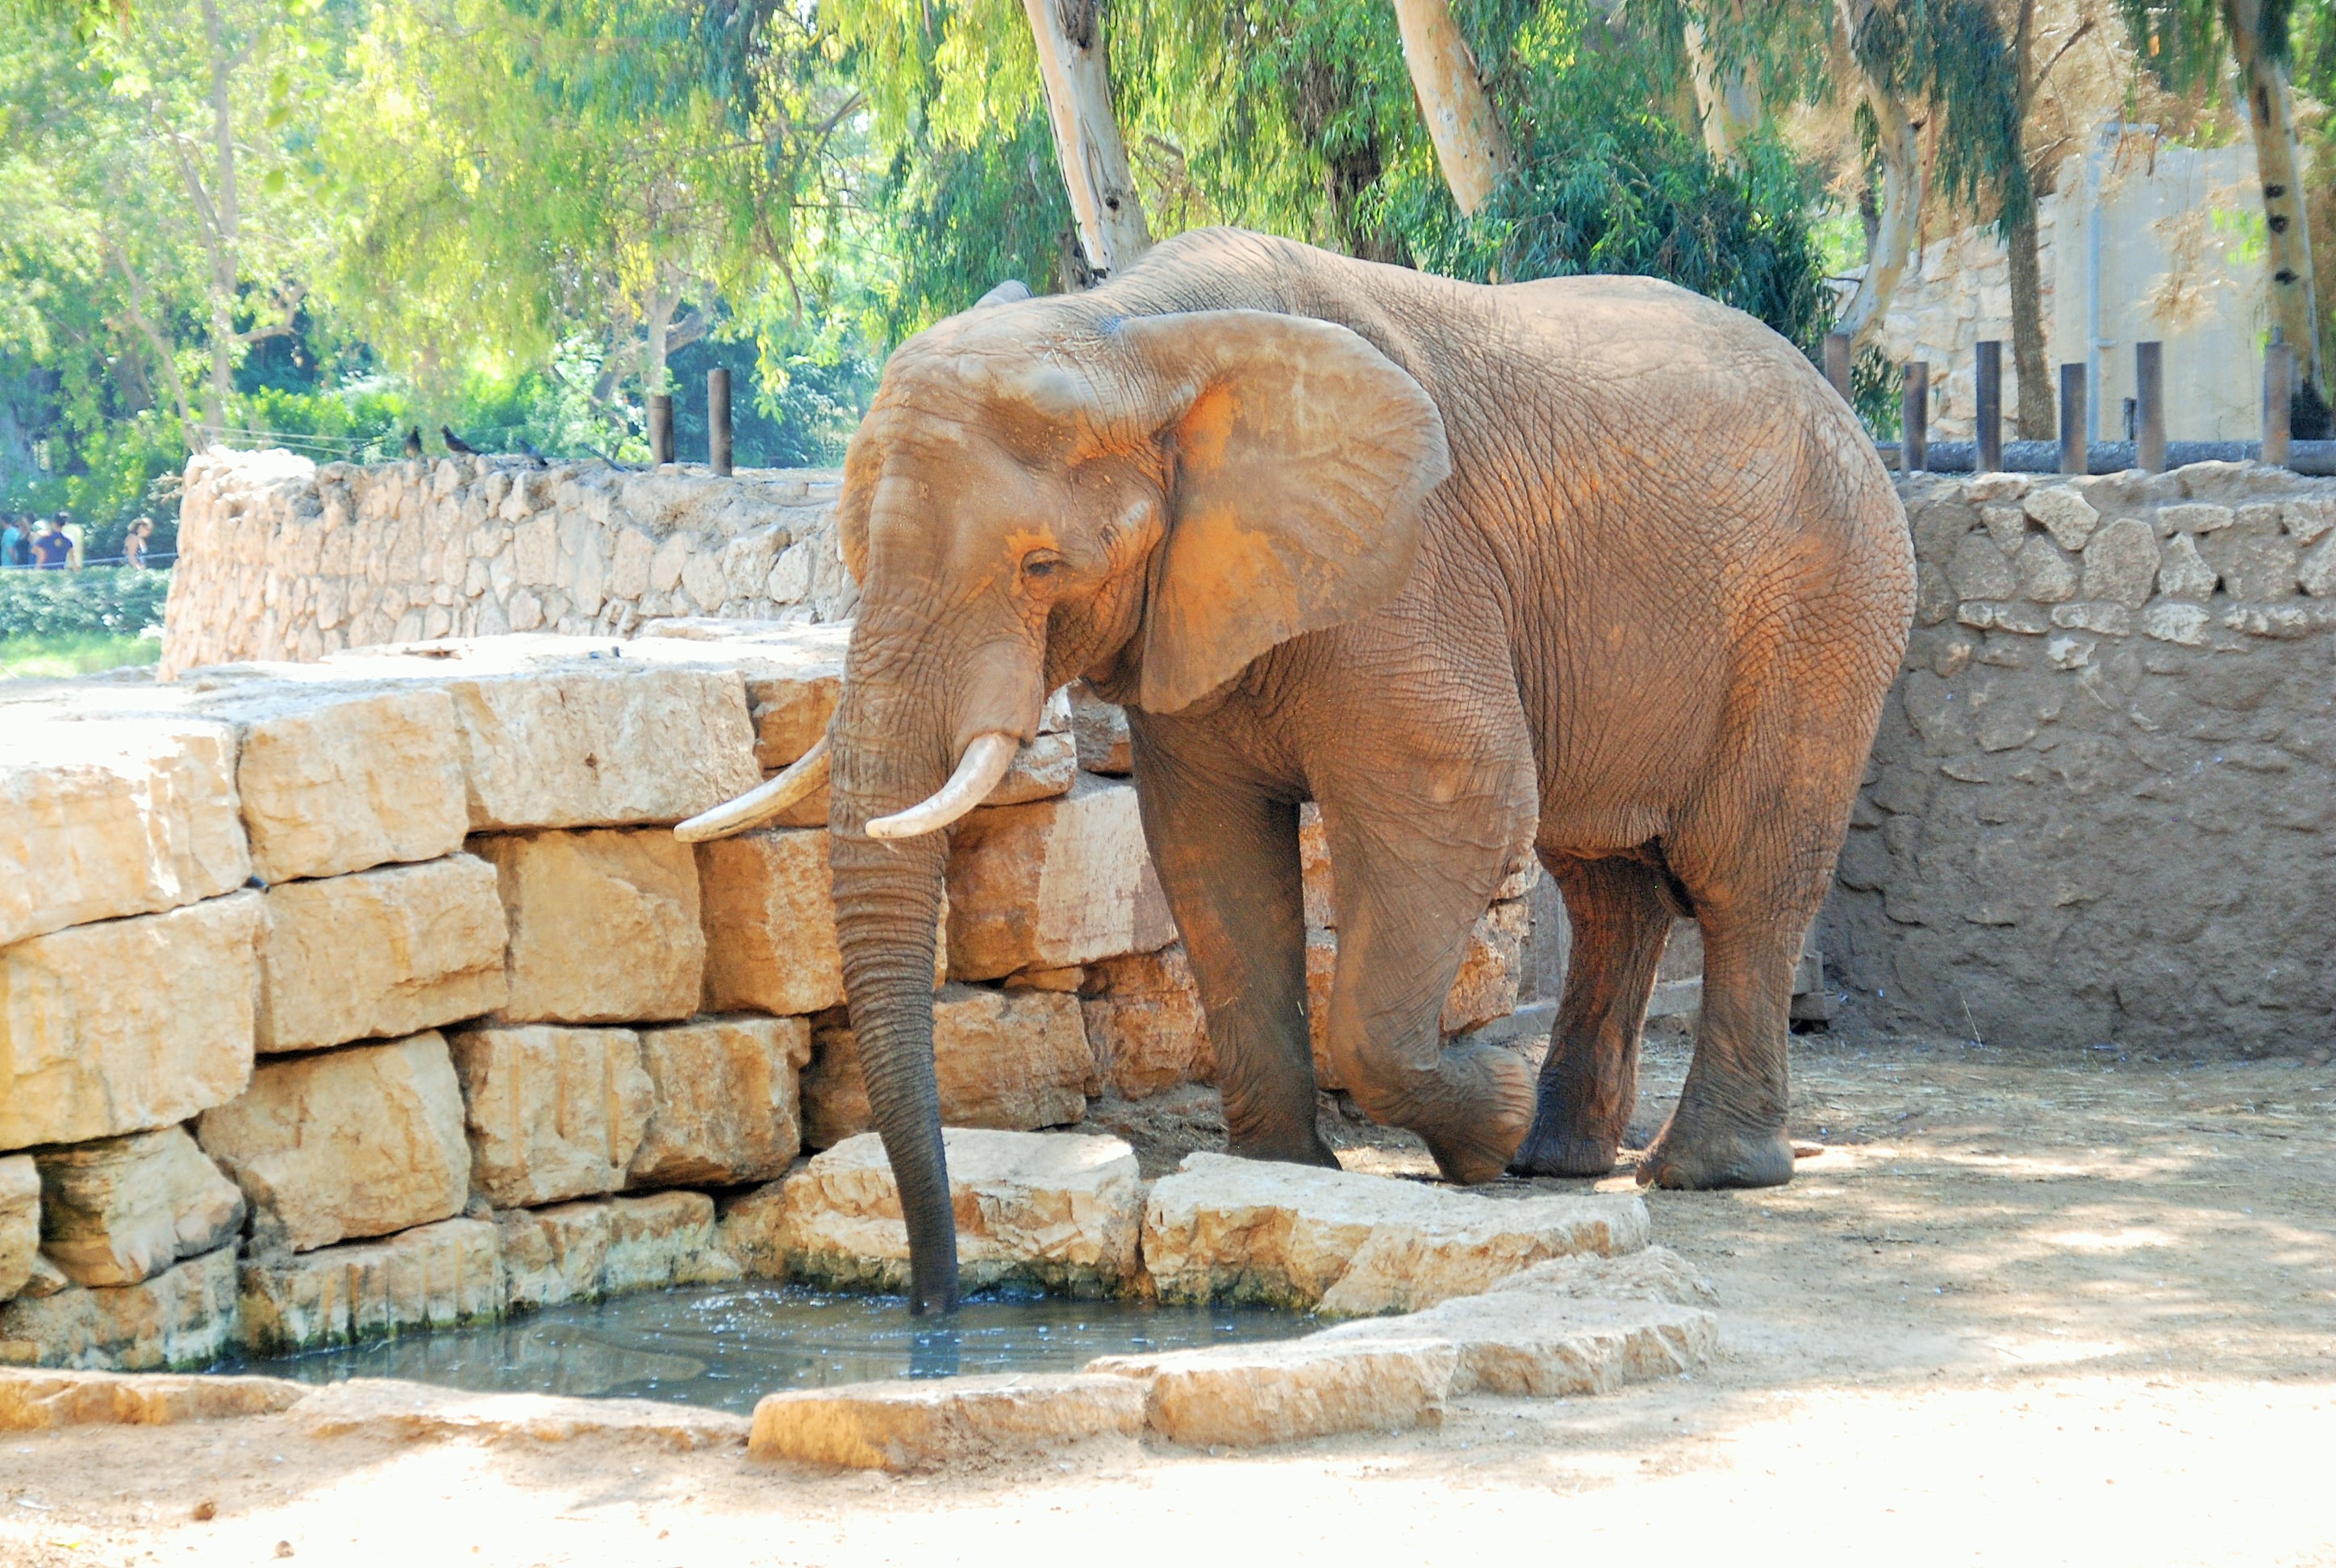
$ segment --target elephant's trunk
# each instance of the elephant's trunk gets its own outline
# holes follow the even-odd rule
[[[911,1252],[911,1312],[954,1310],[959,1301],[957,1255],[932,1047],[932,1012],[936,928],[941,904],[948,847],[946,833],[933,833],[892,843],[871,839],[864,832],[867,822],[924,798],[940,780],[929,757],[904,755],[898,728],[860,721],[847,687],[846,712],[837,720],[833,756],[831,860],[839,941],[850,1014],[871,1115],[896,1179]]]

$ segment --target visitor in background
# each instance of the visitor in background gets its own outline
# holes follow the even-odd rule
[[[149,543],[153,527],[151,518],[141,516],[133,521],[125,537],[123,548],[123,565],[134,569],[145,569],[148,565],[147,558]]]
[[[32,541],[34,564],[39,570],[61,570],[65,569],[73,548],[73,541],[63,531],[57,518],[42,519],[39,532]]]
[[[74,521],[69,512],[61,510],[57,515],[59,527],[69,541],[68,568],[76,571],[82,570],[85,562],[84,541],[85,528]]]
[[[24,526],[24,520],[15,514],[0,515],[0,570],[18,568],[28,565],[30,538]]]

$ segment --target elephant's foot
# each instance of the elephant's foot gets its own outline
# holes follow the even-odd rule
[[[1757,1133],[1728,1126],[1715,1118],[1692,1117],[1684,1104],[1668,1123],[1641,1160],[1637,1171],[1638,1184],[1685,1190],[1771,1187],[1786,1184],[1792,1178],[1795,1158],[1791,1142],[1782,1127]]]
[[[1297,1135],[1283,1134],[1243,1137],[1228,1136],[1228,1152],[1237,1157],[1338,1169],[1341,1167],[1335,1153],[1311,1126]]]
[[[1619,1139],[1546,1127],[1538,1116],[1533,1127],[1509,1164],[1509,1173],[1522,1176],[1596,1177],[1610,1174],[1614,1169],[1619,1151]]]
[[[1440,1059],[1430,1095],[1414,1096],[1427,1099],[1432,1108],[1424,1115],[1415,1112],[1399,1122],[1422,1137],[1446,1181],[1475,1185],[1501,1177],[1533,1120],[1534,1075],[1523,1059],[1508,1051],[1487,1047],[1446,1051]]]

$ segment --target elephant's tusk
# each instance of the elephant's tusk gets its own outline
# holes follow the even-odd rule
[[[968,745],[949,780],[927,800],[899,813],[868,822],[867,835],[877,840],[908,839],[944,828],[977,806],[990,794],[1010,767],[1020,744],[1014,735],[988,731],[976,736]]]
[[[747,794],[683,822],[674,828],[675,837],[685,842],[698,842],[726,836],[750,829],[775,817],[828,784],[831,768],[828,739],[823,735],[810,751],[779,774]]]

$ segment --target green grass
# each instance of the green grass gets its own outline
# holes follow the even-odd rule
[[[159,661],[162,648],[158,638],[84,633],[17,637],[0,639],[0,679],[83,675],[127,666],[151,665]]]

